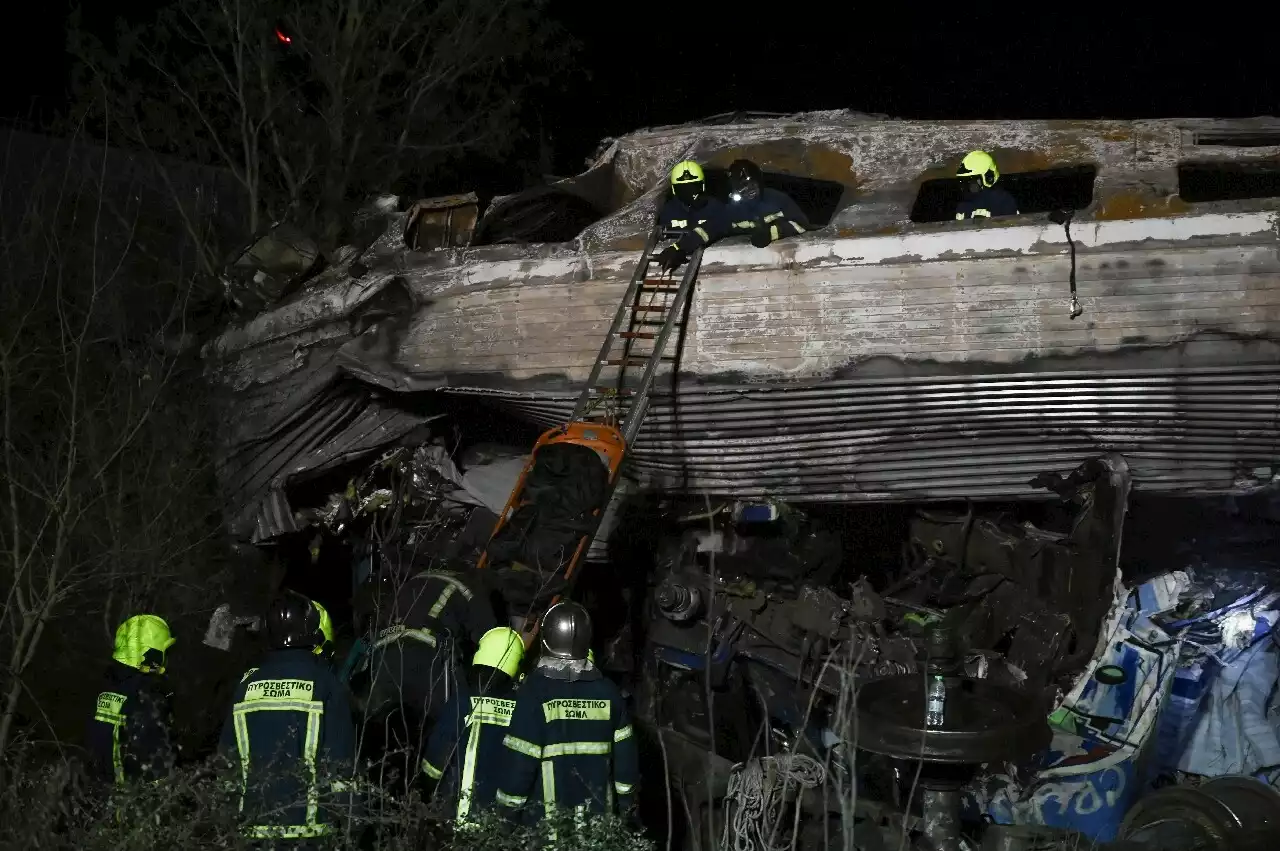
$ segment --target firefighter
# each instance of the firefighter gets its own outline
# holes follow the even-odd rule
[[[288,592],[272,602],[265,621],[271,649],[260,666],[249,670],[236,688],[233,706],[222,732],[219,752],[238,766],[241,783],[240,809],[246,837],[262,840],[286,840],[297,847],[333,831],[336,821],[327,803],[349,808],[351,802],[333,797],[352,788],[356,741],[356,731],[346,690],[334,675],[324,657],[333,642],[332,626],[324,607],[300,595]]]
[[[456,797],[455,819],[463,823],[470,813],[492,805],[505,752],[503,741],[515,707],[515,691],[525,648],[519,633],[508,627],[497,627],[485,633],[473,658],[470,676],[450,698],[433,728],[422,761],[423,773],[432,780],[443,781],[439,788]]]
[[[762,186],[763,173],[753,161],[738,159],[729,166],[730,201],[727,210],[730,235],[750,234],[752,246],[764,247],[780,239],[805,233],[810,227],[808,220],[792,199],[784,193]]]
[[[561,602],[552,607],[542,620],[541,658],[518,691],[515,711],[503,742],[506,748],[496,800],[508,808],[523,808],[538,801],[546,815],[568,810],[576,819],[588,814],[630,812],[638,778],[638,755],[626,704],[616,686],[589,660],[592,626],[586,610],[574,602]]]
[[[966,194],[958,204],[955,216],[957,220],[1015,215],[1019,214],[1017,201],[1009,192],[995,185],[1001,175],[992,155],[978,149],[966,155],[957,171],[957,177],[961,178]]]
[[[684,262],[698,247],[704,247],[727,233],[727,223],[724,204],[707,192],[703,168],[695,161],[685,160],[673,167],[670,173],[670,194],[659,212],[659,223],[664,231],[684,231],[678,240],[665,248],[658,258],[664,271],[672,271]]]
[[[97,695],[95,711],[86,736],[90,768],[94,775],[117,786],[138,780],[156,781],[167,775],[174,765],[175,751],[171,737],[171,694],[163,680],[167,652],[175,641],[166,622],[156,615],[140,614],[126,619],[116,631],[111,665],[105,689]]]
[[[371,650],[372,683],[367,707],[375,726],[383,730],[381,746],[389,753],[402,753],[405,762],[398,771],[407,784],[420,773],[420,753],[430,725],[455,687],[455,658],[466,644],[474,647],[487,631],[498,625],[488,594],[475,570],[464,573],[433,569],[413,573],[410,553],[390,553],[393,564],[393,588],[388,611],[379,613]]]

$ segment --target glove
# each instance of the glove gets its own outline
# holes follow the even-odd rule
[[[751,233],[751,244],[756,247],[761,248],[766,247],[772,243],[772,236],[768,226],[762,224],[756,226]]]
[[[669,246],[660,253],[658,257],[658,261],[663,272],[671,272],[681,265],[686,260],[678,245],[674,244]]]

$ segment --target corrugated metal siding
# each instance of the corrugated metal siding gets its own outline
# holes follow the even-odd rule
[[[1036,494],[1027,481],[1044,470],[1066,471],[1099,452],[1116,451],[1128,458],[1139,490],[1204,494],[1236,491],[1275,474],[1280,458],[1280,365],[999,374],[935,378],[886,378],[830,381],[817,386],[680,391],[675,408],[669,395],[656,397],[630,461],[644,483],[675,490],[816,501],[899,501],[974,498],[1017,498]],[[572,409],[573,398],[509,394],[455,388],[447,392],[476,397],[547,427],[563,421]]]

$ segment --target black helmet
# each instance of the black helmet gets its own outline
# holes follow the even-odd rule
[[[728,176],[730,191],[730,200],[735,201],[753,201],[759,198],[761,191],[762,171],[754,162],[744,159],[738,159],[731,164],[728,170]]]
[[[323,647],[327,638],[322,629],[322,611],[309,599],[297,593],[289,592],[277,597],[269,606],[266,621],[268,637],[272,649],[296,648],[303,649],[314,649]]]
[[[591,619],[585,608],[575,602],[561,602],[551,607],[546,614],[541,625],[542,644],[545,651],[557,658],[569,660],[586,660],[591,649],[592,633]]]

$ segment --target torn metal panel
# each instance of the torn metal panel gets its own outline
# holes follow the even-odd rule
[[[335,381],[322,389],[295,410],[294,415],[270,431],[234,447],[220,466],[220,479],[234,506],[231,519],[232,533],[260,542],[298,529],[305,525],[295,522],[286,494],[288,486],[373,454],[430,420],[427,416],[398,409],[354,382]]]

